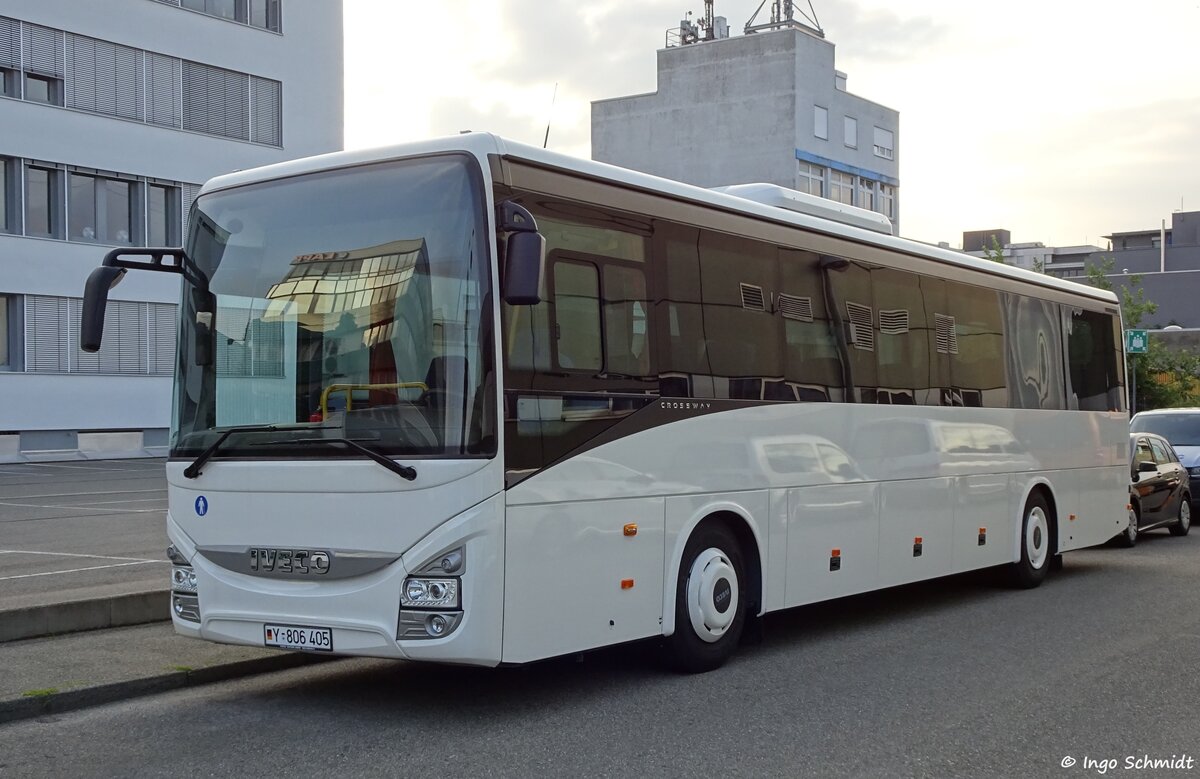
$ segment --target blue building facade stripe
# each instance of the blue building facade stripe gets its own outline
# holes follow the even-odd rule
[[[795,149],[795,155],[798,160],[826,167],[835,170],[898,187],[899,183],[898,179],[876,172],[843,163],[806,152],[800,149]]]

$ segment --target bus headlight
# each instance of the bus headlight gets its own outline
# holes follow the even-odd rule
[[[171,576],[171,588],[174,592],[194,594],[197,592],[197,580],[195,572],[193,568],[186,566],[173,566]]]
[[[405,580],[401,595],[401,605],[406,607],[425,608],[446,608],[455,609],[459,608],[459,579],[413,577]]]

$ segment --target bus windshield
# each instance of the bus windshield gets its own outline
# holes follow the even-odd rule
[[[468,156],[448,155],[318,173],[214,192],[197,199],[185,252],[192,267],[184,283],[170,455],[196,456],[232,427],[248,427],[220,444],[220,457],[363,457],[362,447],[391,456],[477,457],[495,454],[490,286],[481,177]],[[339,440],[355,442],[360,447],[332,445]]]

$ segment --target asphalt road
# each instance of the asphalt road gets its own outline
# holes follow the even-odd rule
[[[1053,776],[1099,775],[1085,761],[1117,759],[1119,776],[1180,776],[1192,770],[1123,770],[1126,759],[1196,757],[1199,752],[1200,648],[1200,533],[1182,539],[1151,533],[1134,550],[1096,549],[1067,555],[1065,569],[1036,591],[1005,590],[984,572],[789,611],[768,618],[765,643],[745,648],[725,669],[699,676],[679,676],[656,667],[651,646],[637,645],[515,669],[490,670],[355,660],[279,673],[0,727],[0,776],[221,776],[254,774],[320,776]]]
[[[147,460],[81,461],[0,465],[0,610],[166,588],[169,570],[165,555],[167,540],[165,524],[166,488],[163,459]]]

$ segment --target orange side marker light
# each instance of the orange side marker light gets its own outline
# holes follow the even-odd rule
[[[623,535],[628,537],[636,536],[638,532],[638,525],[635,523],[629,523],[624,525],[623,530]]]
[[[622,579],[620,585],[621,583],[621,589],[625,590],[630,589],[634,587],[634,579],[630,578],[631,579]]]

